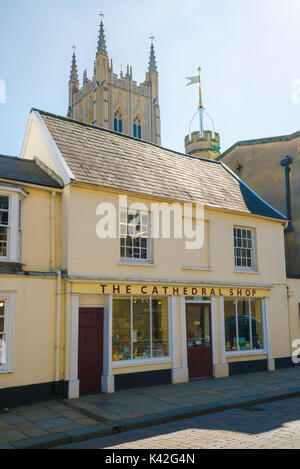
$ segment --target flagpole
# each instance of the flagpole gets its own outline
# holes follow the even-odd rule
[[[200,135],[201,139],[203,136],[203,110],[204,110],[203,106],[202,95],[201,86],[201,82],[200,75],[201,69],[202,68],[198,67],[199,77],[199,117]]]

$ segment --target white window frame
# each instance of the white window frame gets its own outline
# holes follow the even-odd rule
[[[258,273],[257,252],[257,242],[256,229],[252,227],[244,226],[240,226],[234,225],[233,228],[233,250],[234,268],[235,272],[240,273]],[[243,230],[250,231],[252,235],[252,248],[236,247],[234,244],[235,238],[234,234],[234,230]],[[251,249],[252,254],[251,258],[252,262],[252,266],[251,267],[247,266],[237,266],[235,263],[235,249]]]
[[[126,237],[122,234],[121,229],[122,222],[121,221],[122,212],[125,212],[127,218],[131,211],[126,208],[122,208],[120,211],[120,224],[119,228],[120,232],[120,240],[119,244],[120,254],[120,264],[148,265],[153,263],[152,253],[153,249],[151,239],[151,215],[141,210],[136,210],[136,216],[147,216],[148,222],[148,228],[147,243],[146,248],[147,256],[145,259],[141,258],[130,257],[126,257],[126,247],[124,247],[125,251],[125,256],[121,256],[121,239],[126,239]],[[132,236],[133,241],[137,236]],[[134,246],[132,246],[132,254],[134,249]],[[128,226],[128,220],[125,225]]]
[[[14,354],[14,334],[15,312],[15,293],[9,292],[0,292],[0,302],[4,301],[5,305],[4,316],[4,331],[6,343],[6,352],[7,356],[6,363],[0,367],[0,373],[9,373],[13,372]]]
[[[7,255],[5,256],[1,256],[0,254],[0,260],[5,260],[9,259],[10,240],[10,199],[9,195],[5,194],[2,194],[0,191],[0,197],[3,197],[8,199],[8,224],[6,225],[4,225],[0,223],[0,227],[2,228],[6,228],[7,237],[6,242],[6,251]]]
[[[224,336],[223,339],[225,357],[243,356],[252,355],[263,355],[267,354],[267,340],[266,321],[265,302],[263,298],[258,298],[261,302],[262,319],[263,323],[262,327],[263,331],[264,348],[262,349],[236,350],[238,351],[226,351],[226,335],[225,312],[225,299],[229,299],[231,300],[235,299],[235,309],[236,331],[237,339],[239,338],[238,331],[238,321],[237,300],[242,299],[246,300],[246,298],[238,297],[222,297],[221,300],[223,303],[222,307],[224,312],[223,317],[224,324],[223,331]],[[251,298],[247,298],[249,302],[249,325],[250,335],[252,334],[252,330],[250,326],[250,322],[251,318],[250,311],[251,313],[250,304]]]
[[[9,262],[22,263],[22,249],[23,227],[23,200],[28,194],[25,190],[20,187],[12,187],[4,185],[0,185],[0,196],[8,197],[8,204],[9,208],[7,229],[8,227],[7,248],[7,256],[0,256],[0,262]]]
[[[168,356],[164,357],[154,357],[143,359],[135,359],[116,361],[112,361],[112,368],[116,368],[130,366],[139,366],[147,364],[164,363],[171,363],[171,313],[170,303],[168,300]],[[150,301],[150,349],[152,355],[152,298],[156,299],[158,297],[149,296],[145,297],[131,296],[127,298],[130,299],[130,310],[131,332],[131,353],[132,355],[133,341],[133,299],[149,299]],[[118,297],[113,297],[112,302],[114,299],[118,299]],[[113,323],[112,325],[112,331],[113,329]],[[113,316],[112,319],[113,322]]]

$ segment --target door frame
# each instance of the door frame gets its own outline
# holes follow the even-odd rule
[[[182,366],[188,368],[187,349],[187,337],[186,324],[187,320],[186,313],[186,304],[210,304],[211,316],[211,323],[212,345],[212,355],[213,373],[213,377],[215,377],[215,365],[219,364],[218,357],[218,342],[217,319],[217,299],[213,296],[206,300],[198,299],[188,299],[183,295],[180,300],[181,332],[181,346],[182,362]]]
[[[78,378],[78,360],[79,338],[79,323],[80,295],[76,294],[71,294],[71,310],[70,333],[70,360],[68,388],[68,398],[71,399],[78,398],[80,395],[79,390],[80,386],[80,382]],[[103,359],[103,371],[105,366],[105,336],[106,338],[105,329],[106,325],[105,320],[105,306],[93,305],[90,305],[81,307],[88,308],[104,308],[103,323],[103,349],[102,353]],[[105,392],[103,388],[103,384],[101,382],[101,391]]]
[[[80,394],[80,380],[78,375],[79,389],[79,395],[87,395],[93,393],[97,393],[102,392],[102,377],[103,373],[104,351],[104,317],[105,315],[104,306],[98,306],[85,305],[83,306],[79,306],[78,311],[78,334],[79,332],[80,322],[80,314],[81,310],[85,310],[84,313],[85,313],[90,310],[96,310],[101,311],[102,317],[101,321],[102,325],[102,335],[101,332],[99,336],[100,338],[100,342],[97,355],[100,356],[99,364],[103,365],[102,366],[100,377],[99,388],[97,391],[88,392],[86,393]],[[78,344],[77,348],[78,352],[77,351],[79,359],[79,334],[78,335]],[[78,370],[79,368],[79,360],[78,362]],[[102,343],[102,348],[101,346]]]
[[[195,380],[204,378],[210,378],[214,376],[214,372],[213,353],[213,342],[212,338],[213,334],[212,327],[212,311],[211,302],[209,301],[193,301],[195,302],[186,301],[185,305],[186,307],[186,336],[188,333],[188,317],[187,310],[188,306],[199,305],[199,307],[204,306],[208,306],[209,308],[209,319],[210,335],[210,339],[211,361],[211,375],[195,378],[192,379]],[[188,350],[188,336],[187,338],[187,352]],[[188,371],[189,369],[189,363],[188,365]]]

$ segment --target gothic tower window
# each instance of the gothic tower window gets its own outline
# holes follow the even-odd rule
[[[133,136],[136,138],[140,139],[142,138],[141,135],[142,134],[141,129],[141,120],[139,116],[135,116],[133,123]]]
[[[121,133],[122,133],[123,129],[123,125],[122,116],[120,110],[117,110],[114,115],[114,131]]]

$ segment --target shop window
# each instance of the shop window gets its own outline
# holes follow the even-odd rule
[[[113,301],[113,337],[112,342],[113,356],[112,358],[114,362],[120,361],[154,359],[158,359],[169,355],[168,332],[168,302],[167,298],[141,298],[115,298]]]
[[[259,351],[264,351],[264,325],[261,300],[259,299],[224,299],[225,331],[225,340],[226,352],[236,352]]]
[[[3,296],[0,295],[0,371],[12,371],[13,363],[13,337],[14,315],[14,294],[10,294]]]
[[[238,271],[253,271],[257,270],[256,262],[255,243],[255,230],[247,228],[234,227],[234,253],[235,269]]]
[[[131,212],[125,209],[120,212],[120,258],[128,260],[146,262],[150,260],[150,220],[148,214],[138,211],[130,213]]]

